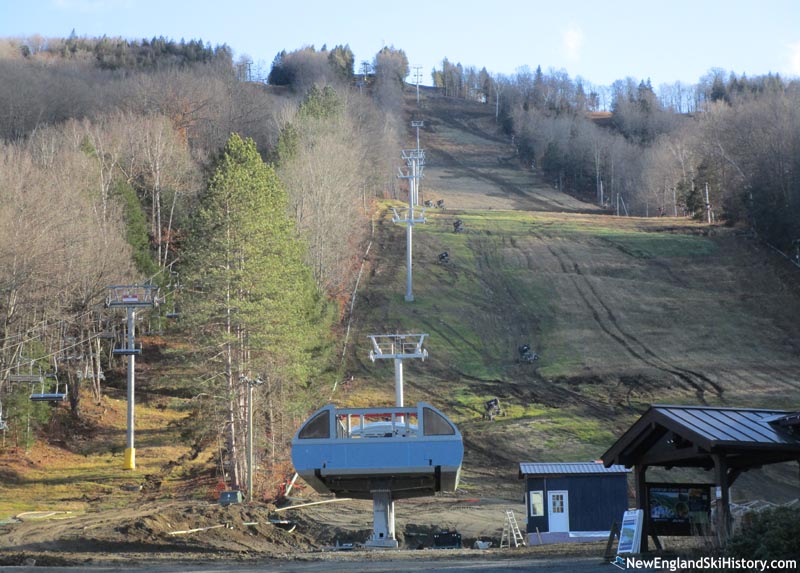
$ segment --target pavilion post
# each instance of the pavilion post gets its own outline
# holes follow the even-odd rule
[[[634,469],[636,500],[636,508],[643,510],[643,514],[641,534],[640,553],[645,553],[648,549],[648,530],[649,510],[647,504],[646,474],[648,467],[647,465],[636,465]]]
[[[729,494],[729,488],[727,460],[723,454],[712,454],[715,472],[715,481],[720,493],[717,497],[717,504],[716,523],[718,539],[722,545],[727,541],[730,533],[730,517]]]

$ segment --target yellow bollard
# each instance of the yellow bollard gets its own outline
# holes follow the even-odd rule
[[[126,448],[124,454],[124,469],[128,469],[131,470],[135,469],[135,448]]]

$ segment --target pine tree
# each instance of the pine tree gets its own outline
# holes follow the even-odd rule
[[[184,274],[188,290],[183,296],[182,312],[212,368],[209,378],[223,382],[212,385],[211,392],[227,396],[227,418],[224,423],[233,485],[240,488],[244,462],[239,446],[246,435],[244,424],[246,387],[240,381],[245,378],[270,377],[269,389],[287,401],[278,408],[285,411],[308,395],[311,380],[318,369],[319,353],[327,349],[332,318],[330,306],[323,300],[303,259],[303,245],[297,238],[293,222],[287,215],[287,198],[272,168],[263,162],[253,141],[233,134],[222,151],[193,220],[184,257]],[[271,416],[269,433],[276,434],[275,416]]]

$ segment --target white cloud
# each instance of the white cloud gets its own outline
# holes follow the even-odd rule
[[[788,45],[789,53],[789,74],[796,76],[800,76],[800,42]]]
[[[583,32],[579,25],[571,22],[567,29],[562,34],[562,46],[568,59],[572,61],[580,60],[583,43]]]

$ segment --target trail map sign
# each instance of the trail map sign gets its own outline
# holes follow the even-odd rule
[[[711,484],[648,484],[648,501],[650,530],[657,535],[686,536],[702,534],[709,524],[711,493]]]

